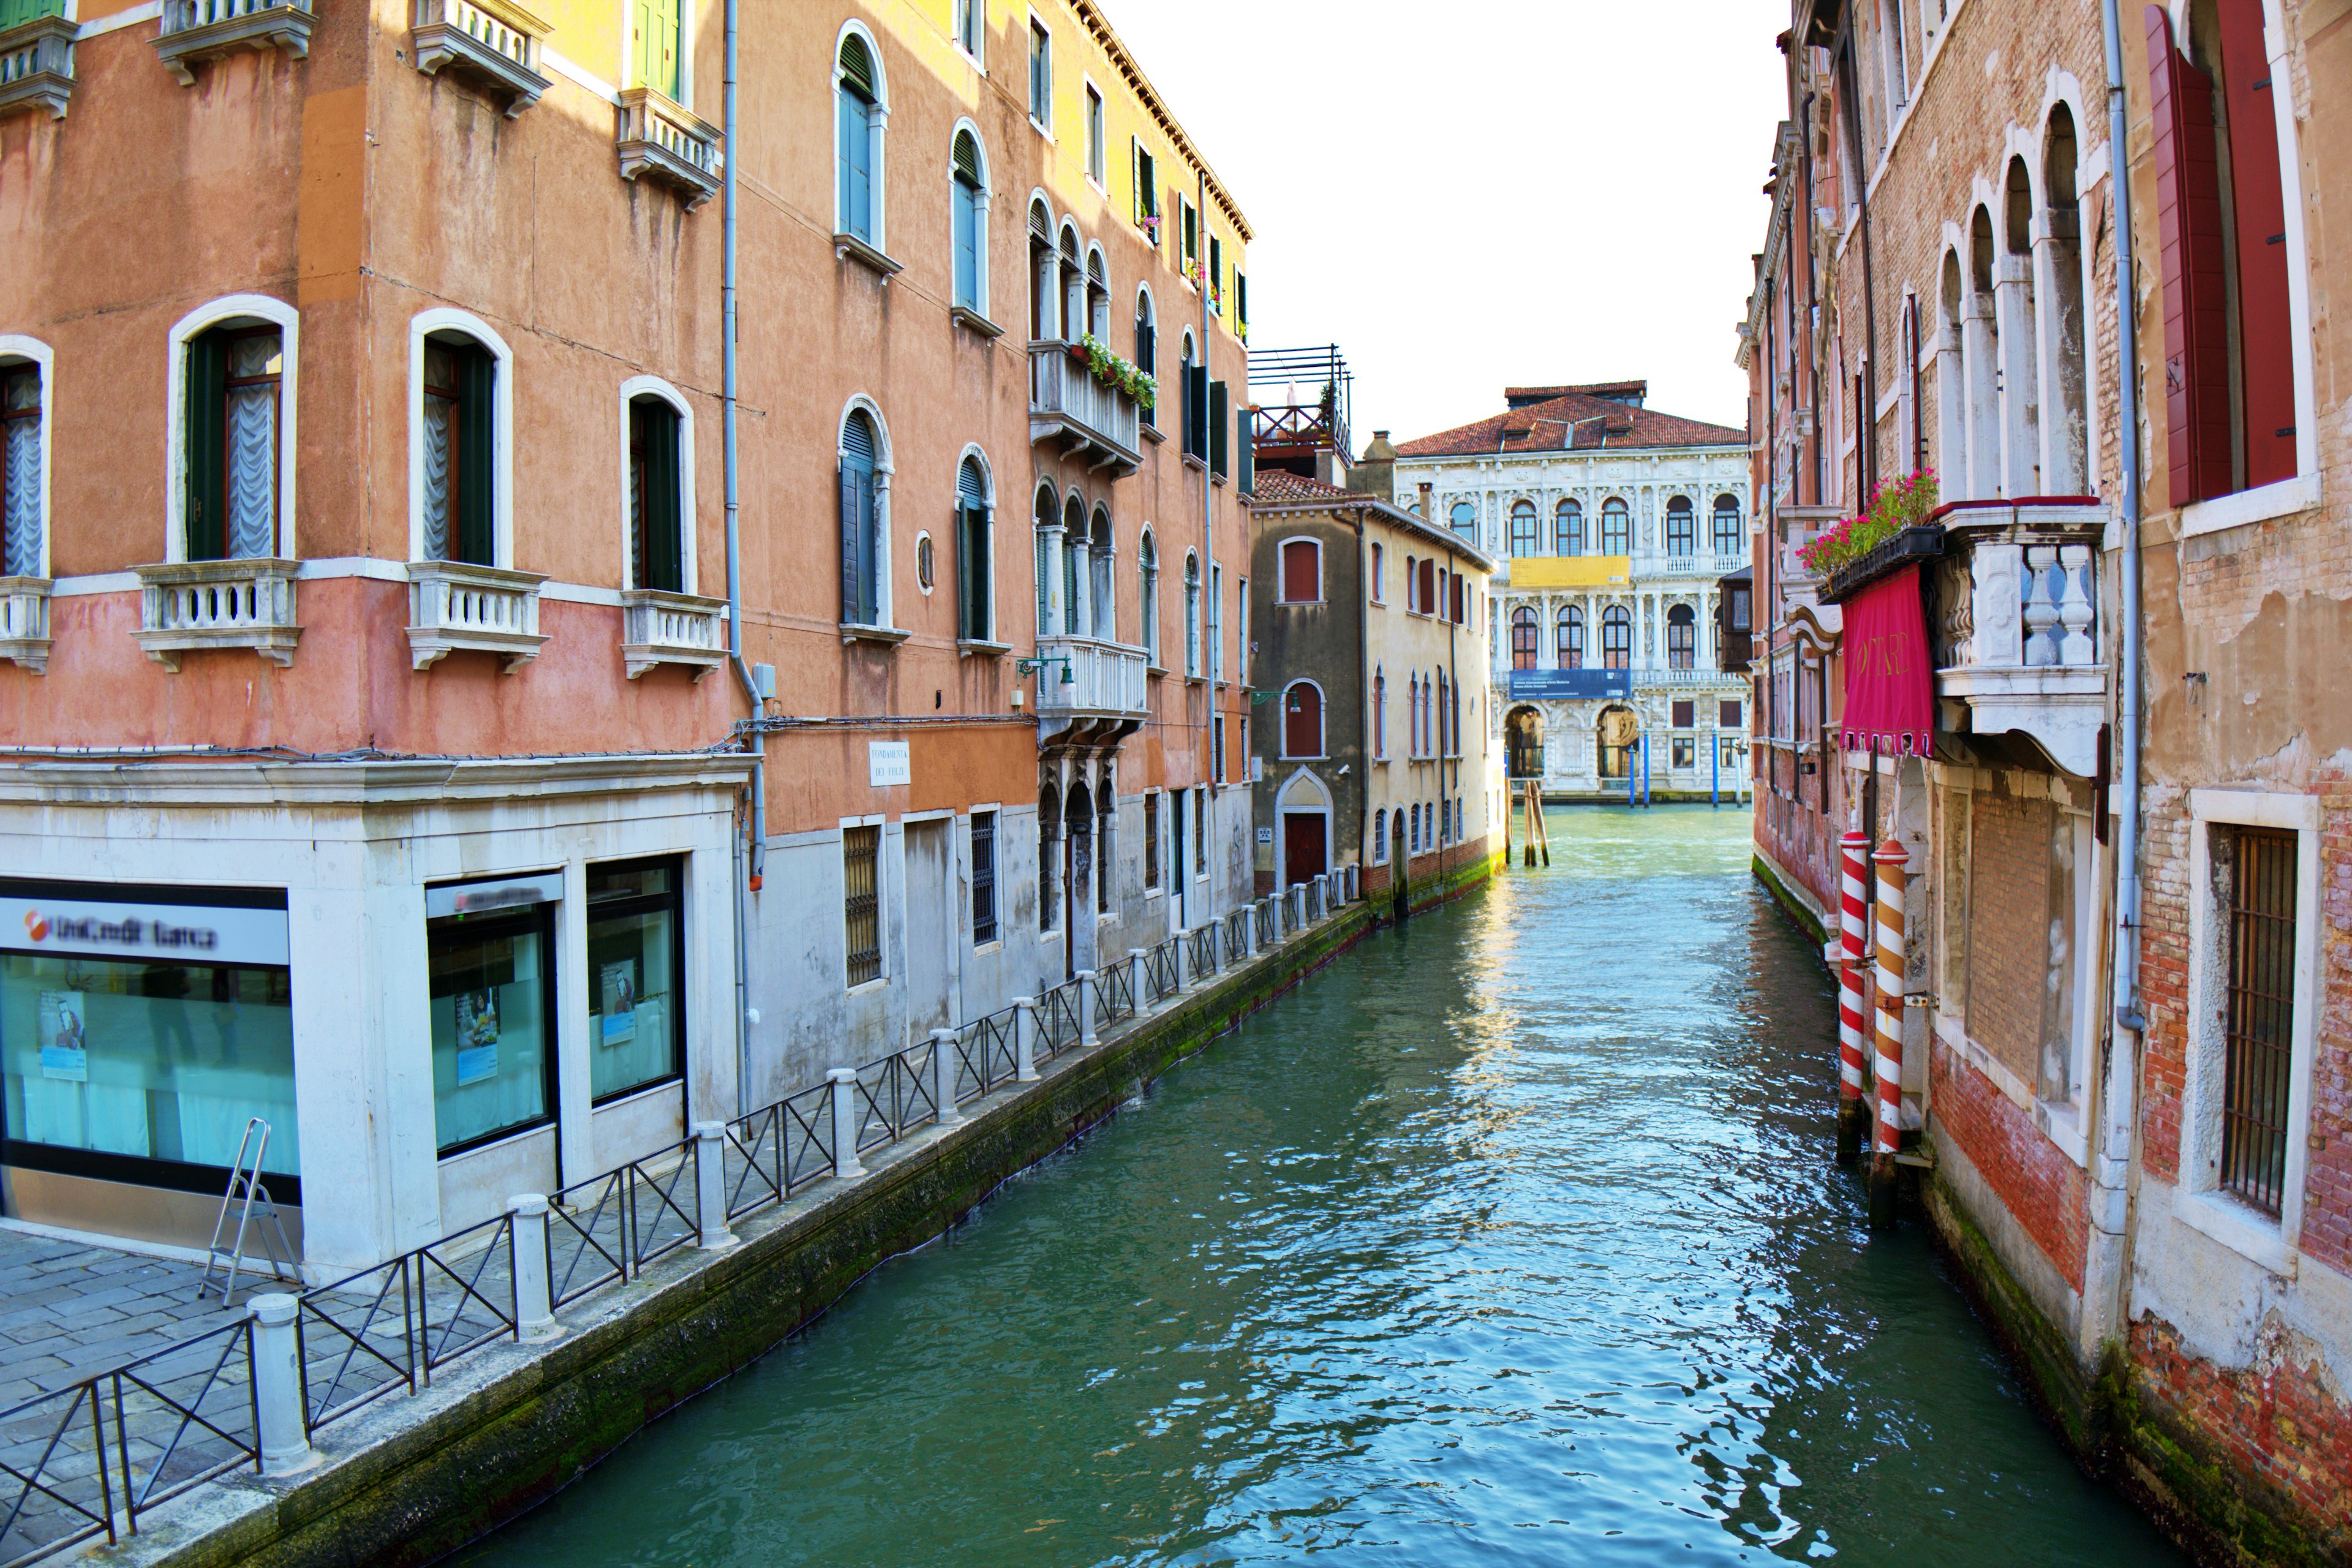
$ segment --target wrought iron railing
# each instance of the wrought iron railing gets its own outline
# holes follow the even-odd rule
[[[1077,1045],[1082,1037],[1078,993],[1080,983],[1074,979],[1048,991],[1039,1000],[1036,1011],[1036,1055],[1047,1060]]]
[[[1136,988],[1136,961],[1131,958],[1112,963],[1097,973],[1095,1020],[1098,1028],[1112,1026],[1134,1016],[1137,1011]]]
[[[1246,959],[1250,953],[1250,926],[1251,913],[1248,906],[1244,905],[1229,911],[1223,921],[1223,962],[1228,965]]]
[[[936,1042],[927,1039],[858,1068],[854,1103],[859,1120],[854,1146],[860,1153],[903,1139],[912,1129],[939,1120],[934,1058]]]
[[[1273,944],[1279,940],[1281,933],[1279,916],[1273,898],[1270,896],[1258,900],[1253,907],[1256,929],[1257,946],[1262,949]]]
[[[833,1148],[831,1085],[820,1084],[726,1125],[728,1219],[733,1219],[783,1198],[832,1172]]]
[[[1186,951],[1189,978],[1196,984],[1213,975],[1217,967],[1217,928],[1214,922],[1204,922],[1186,933]]]
[[[978,1098],[1017,1077],[1019,1007],[1010,1006],[965,1025],[957,1036],[959,1068],[955,1095],[959,1103]]]
[[[1181,935],[1171,935],[1146,951],[1144,964],[1144,984],[1146,994],[1154,1005],[1181,989]]]

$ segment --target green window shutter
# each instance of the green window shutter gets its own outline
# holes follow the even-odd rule
[[[878,102],[879,96],[874,63],[864,39],[853,32],[844,39],[839,57],[844,86],[854,89],[868,102]]]
[[[455,353],[459,390],[456,464],[457,522],[453,559],[479,565],[495,565],[496,361],[488,352],[475,344]]]
[[[650,87],[675,100],[681,90],[679,68],[680,16],[678,0],[632,0],[631,12],[635,35],[631,63],[636,85]]]
[[[226,547],[225,440],[227,349],[226,333],[217,328],[189,340],[185,346],[185,399],[184,426],[185,473],[184,553],[188,560],[215,560],[224,557]]]
[[[960,634],[968,639],[983,640],[991,639],[990,611],[992,567],[989,552],[990,510],[983,502],[966,500],[960,508],[961,525],[958,546],[963,590]]]
[[[1228,413],[1228,390],[1225,383],[1219,381],[1211,384],[1208,401],[1209,408],[1210,465],[1213,474],[1222,477],[1228,473],[1228,456],[1230,420]]]

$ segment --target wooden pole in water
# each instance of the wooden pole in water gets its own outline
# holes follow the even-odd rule
[[[1870,1217],[1874,1228],[1892,1226],[1895,1218],[1896,1162],[1900,1134],[1902,1044],[1905,983],[1905,894],[1906,854],[1891,834],[1873,858],[1876,867],[1878,893],[1874,979],[1877,990],[1876,1121],[1869,1187]]]
[[[1870,1116],[1863,1098],[1865,1056],[1864,972],[1870,902],[1869,840],[1866,834],[1858,829],[1846,833],[1841,841],[1842,867],[1840,911],[1841,970],[1839,1031],[1840,1070],[1836,1157],[1843,1163],[1858,1158]]]

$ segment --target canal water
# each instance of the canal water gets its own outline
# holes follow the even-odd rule
[[[807,1332],[646,1431],[548,1504],[461,1556],[478,1565],[1059,1565],[1259,1563],[1307,1556],[1420,1564],[1738,1563],[1833,1558],[1849,1564],[2170,1564],[2183,1562],[2116,1493],[2082,1478],[2036,1415],[1918,1230],[1872,1237],[1856,1183],[1824,1157],[1832,1144],[1833,988],[1813,953],[1750,880],[1746,814],[1697,808],[1554,810],[1553,860],[1367,941],[1062,1154],[1011,1184],[949,1237],[881,1268]]]

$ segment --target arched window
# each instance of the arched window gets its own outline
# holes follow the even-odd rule
[[[1086,306],[1084,319],[1087,324],[1087,331],[1108,344],[1110,335],[1110,299],[1106,265],[1099,246],[1088,247],[1086,261]]]
[[[1523,605],[1513,609],[1511,616],[1511,668],[1515,670],[1536,668],[1539,632],[1537,610]]]
[[[1454,503],[1451,510],[1451,522],[1454,531],[1465,536],[1475,536],[1476,531],[1476,508],[1471,501],[1462,500]]]
[[[1051,213],[1042,199],[1033,199],[1029,211],[1027,228],[1031,265],[1031,334],[1034,341],[1052,341],[1059,336],[1058,263],[1053,242]]]
[[[1423,810],[1421,803],[1415,802],[1410,807],[1410,852],[1418,854],[1423,847]]]
[[[855,409],[843,423],[839,456],[842,620],[851,626],[877,626],[883,625],[880,451],[877,427],[864,410]]]
[[[1991,499],[2002,493],[2000,403],[1998,370],[2002,359],[2000,338],[2004,326],[1995,307],[1996,253],[1992,222],[1989,209],[1980,204],[1972,214],[1969,247],[1969,294],[1964,313],[1963,354],[1968,369],[1969,499]]]
[[[1135,321],[1135,365],[1149,378],[1156,379],[1156,321],[1152,298],[1146,287],[1138,290]],[[1139,405],[1139,417],[1145,426],[1156,428],[1156,399]]]
[[[1157,610],[1157,576],[1158,571],[1156,542],[1148,531],[1141,537],[1139,547],[1139,591],[1142,644],[1147,652],[1147,664],[1155,668],[1160,666],[1160,624]]]
[[[1388,815],[1387,807],[1376,808],[1372,837],[1373,863],[1381,864],[1388,862],[1387,826]]]
[[[1088,597],[1093,637],[1105,641],[1115,640],[1114,553],[1112,522],[1108,507],[1097,504],[1093,517],[1089,552],[1091,571]]]
[[[988,204],[984,165],[979,141],[970,129],[958,129],[953,140],[951,157],[951,212],[954,303],[984,317],[987,313],[985,288],[986,261],[985,218]]]
[[[630,551],[632,588],[675,593],[687,593],[682,469],[682,420],[678,411],[666,397],[646,391],[628,400]]]
[[[1052,931],[1057,928],[1059,896],[1055,868],[1060,850],[1060,799],[1057,791],[1050,784],[1041,789],[1038,804],[1038,898],[1040,931]]]
[[[1580,502],[1571,498],[1559,502],[1556,513],[1555,540],[1555,553],[1561,556],[1582,556],[1586,550],[1583,512]]]
[[[45,365],[35,360],[0,356],[0,576],[47,577]]]
[[[1449,718],[1451,689],[1447,676],[1442,670],[1436,676],[1435,693],[1433,708],[1434,752],[1440,757],[1450,753]]]
[[[1601,554],[1623,556],[1631,553],[1630,532],[1630,514],[1627,503],[1622,497],[1610,497],[1603,502],[1601,527]]]
[[[1291,539],[1281,544],[1281,602],[1287,604],[1317,604],[1322,601],[1320,546],[1316,541],[1306,539]]]
[[[2047,493],[2040,484],[2039,408],[2042,398],[2036,352],[2036,305],[2032,286],[2031,234],[2032,224],[2032,191],[2028,166],[2021,157],[2011,157],[2007,170],[2002,248],[1993,288],[1997,324],[2000,342],[2001,433],[2009,453],[2003,474],[2008,497]]]
[[[1376,667],[1373,687],[1372,704],[1373,755],[1377,758],[1385,758],[1387,754],[1385,730],[1385,717],[1386,695],[1384,671]]]
[[[1406,608],[1409,614],[1419,609],[1417,566],[1416,558],[1409,552],[1404,566],[1404,576]]]
[[[1556,653],[1559,668],[1578,669],[1584,667],[1585,643],[1585,619],[1580,608],[1571,605],[1562,611],[1558,620]]]
[[[1043,483],[1036,493],[1034,510],[1035,542],[1033,552],[1036,581],[1036,612],[1035,635],[1041,638],[1055,635],[1057,629],[1055,615],[1055,567],[1058,553],[1059,500],[1051,483]]]
[[[1088,528],[1084,501],[1074,492],[1065,498],[1061,538],[1061,586],[1063,594],[1063,624],[1066,636],[1087,636],[1090,624],[1087,575],[1082,563],[1087,549]]]
[[[1629,611],[1622,605],[1613,605],[1604,610],[1601,627],[1603,668],[1610,669],[1630,669],[1632,624]]]
[[[1188,551],[1185,560],[1183,583],[1186,658],[1187,678],[1198,678],[1201,673],[1200,616],[1201,574],[1197,556]]]
[[[1960,261],[1957,250],[1947,249],[1941,264],[1937,368],[1937,443],[1934,462],[1939,472],[1940,492],[1945,500],[1970,499],[1970,463],[1968,452],[1967,408],[1969,395],[1962,327],[1964,295]]]
[[[2042,377],[2042,423],[2047,437],[2042,494],[2080,494],[2088,485],[2084,322],[2076,133],[2071,110],[2062,102],[2052,110],[2045,134],[2043,180],[2046,206],[2040,245],[2045,254],[2037,259],[2038,290],[2052,316]]]
[[[878,248],[880,245],[880,151],[883,97],[880,70],[866,37],[851,30],[841,37],[835,69],[836,126],[836,232]]]
[[[1744,545],[1738,501],[1731,494],[1720,494],[1714,500],[1712,514],[1713,549],[1718,558],[1740,555]]]
[[[1323,708],[1321,692],[1311,681],[1302,680],[1292,683],[1284,693],[1283,757],[1311,760],[1323,756]]]
[[[1676,605],[1668,609],[1666,620],[1666,639],[1669,668],[1686,670],[1694,668],[1696,644],[1696,613],[1689,605]]]
[[[203,306],[175,322],[169,334],[177,459],[167,478],[167,512],[177,525],[174,558],[189,561],[293,555],[297,516],[290,500],[298,476],[292,458],[299,399],[292,395],[299,370],[299,318],[295,309],[274,298],[236,294]],[[415,480],[422,431],[411,440],[412,517],[422,485]],[[412,342],[411,374],[421,378],[422,342]]]
[[[421,559],[497,565],[500,409],[499,355],[478,337],[459,328],[444,326],[425,330],[416,343],[422,370],[418,426],[421,447],[419,544]]]
[[[1057,254],[1062,332],[1066,341],[1076,342],[1087,332],[1088,321],[1085,276],[1076,230],[1065,217]]]
[[[1067,893],[1073,916],[1084,912],[1093,884],[1093,826],[1095,814],[1089,791],[1083,781],[1073,782],[1064,804],[1063,823],[1068,847]]]
[[[1532,502],[1522,500],[1513,503],[1510,515],[1509,552],[1513,557],[1532,556],[1538,552],[1536,510]]]
[[[969,641],[995,641],[991,490],[986,472],[978,456],[968,454],[959,467],[957,502],[958,607],[959,637]]]
[[[1665,542],[1667,555],[1678,559],[1687,558],[1696,553],[1696,530],[1695,510],[1689,497],[1675,496],[1667,500],[1665,519]]]

